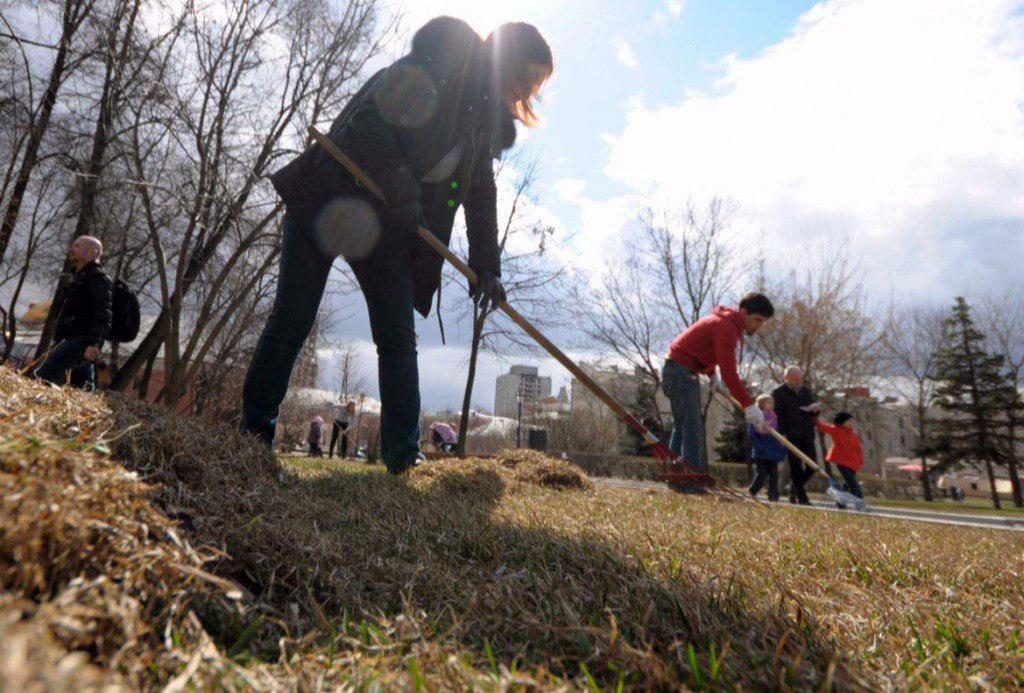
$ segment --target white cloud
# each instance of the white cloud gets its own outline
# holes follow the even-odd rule
[[[552,184],[552,190],[562,199],[569,202],[577,202],[585,189],[586,184],[583,179],[571,177],[564,177]]]
[[[655,11],[652,17],[652,23],[655,28],[660,29],[665,29],[671,21],[677,19],[681,16],[684,6],[684,0],[664,0],[661,8]]]
[[[724,60],[725,75],[710,93],[690,94],[675,105],[653,107],[637,102],[630,106],[624,131],[606,138],[611,150],[605,173],[637,192],[653,191],[655,201],[666,205],[719,193],[736,199],[745,215],[744,226],[762,229],[770,242],[784,246],[842,232],[870,259],[869,279],[880,292],[910,280],[920,289],[962,290],[965,271],[1006,273],[1001,281],[1012,281],[1024,256],[1024,111],[1024,3],[994,0],[965,3],[955,0],[829,0],[806,12],[788,38],[750,60],[731,56]]]
[[[638,67],[638,62],[630,44],[621,37],[616,37],[613,42],[613,46],[616,51],[618,61],[622,64],[630,68],[634,68]]]

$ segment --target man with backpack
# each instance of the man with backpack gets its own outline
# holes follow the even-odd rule
[[[68,383],[84,389],[95,390],[95,363],[105,340],[109,336],[113,318],[114,289],[111,280],[104,272],[100,264],[103,248],[101,241],[93,236],[81,236],[72,243],[68,256],[75,269],[75,274],[64,295],[58,316],[55,336],[58,343],[48,353],[45,360],[35,371],[36,377],[61,385]]]

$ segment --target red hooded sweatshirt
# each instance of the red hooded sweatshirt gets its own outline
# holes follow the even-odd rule
[[[826,455],[828,461],[851,469],[855,472],[859,472],[863,465],[863,454],[861,441],[855,430],[839,425],[827,424],[815,419],[815,425],[818,429],[832,438],[832,443]]]
[[[734,397],[746,408],[755,402],[747,392],[737,372],[736,348],[743,343],[744,318],[735,307],[716,306],[710,315],[700,319],[676,337],[671,344],[669,355],[670,359],[694,372],[709,375],[713,374],[717,364],[722,379]]]

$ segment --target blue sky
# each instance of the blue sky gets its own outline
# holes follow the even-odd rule
[[[537,215],[555,224],[567,242],[560,252],[576,267],[599,271],[618,252],[638,211],[647,205],[667,209],[720,194],[736,204],[735,232],[784,268],[814,249],[846,244],[863,266],[865,285],[875,296],[948,302],[954,295],[1019,287],[1024,248],[1024,1],[1016,0],[832,0],[817,3],[782,0],[647,0],[639,2],[526,0],[502,3],[461,0],[422,2],[391,0],[393,9],[404,12],[406,32],[439,13],[463,17],[483,34],[503,21],[522,20],[538,25],[553,47],[557,70],[544,95],[541,127],[521,139],[527,157],[539,161],[540,177],[535,203]],[[441,347],[434,319],[419,324],[424,406],[435,408],[459,403],[466,338],[459,326],[449,325],[449,346]],[[358,339],[369,371],[374,361],[362,306],[358,301],[338,328],[340,336]],[[492,405],[494,377],[511,363],[484,358],[473,400],[486,408]],[[568,381],[558,364],[541,359],[540,368],[561,383]],[[390,58],[405,50],[399,43]]]
[[[449,14],[466,19],[482,34],[504,21],[521,20],[537,24],[553,47],[557,71],[547,88],[542,107],[543,125],[526,137],[526,154],[539,162],[538,201],[553,210],[568,227],[577,227],[581,221],[578,206],[565,203],[550,187],[567,176],[585,181],[589,195],[610,196],[622,193],[623,187],[603,174],[609,148],[602,135],[622,130],[630,100],[642,95],[652,105],[676,102],[690,89],[706,89],[723,74],[722,58],[727,55],[752,56],[786,36],[799,16],[815,4],[806,0],[712,0],[681,2],[650,0],[628,3],[605,0],[536,1],[489,3],[459,1],[396,3],[392,6],[404,13],[403,27],[410,31],[432,15]],[[624,65],[620,50],[636,59],[634,65]],[[397,45],[391,55],[402,52]]]

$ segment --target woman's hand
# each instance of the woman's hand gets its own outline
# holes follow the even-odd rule
[[[479,270],[477,274],[477,281],[472,290],[471,295],[475,303],[482,309],[492,311],[496,310],[499,305],[506,300],[506,292],[498,276],[489,270]]]

